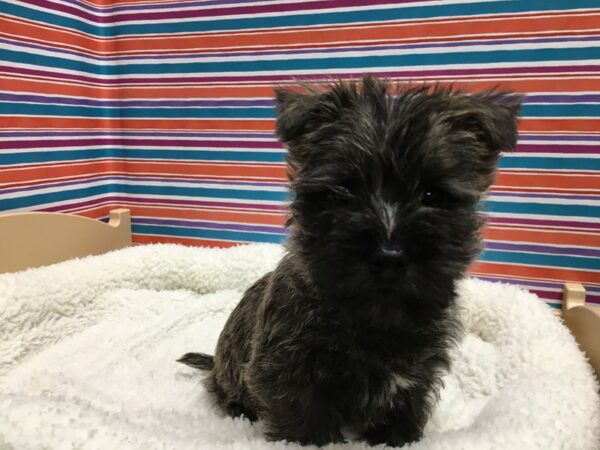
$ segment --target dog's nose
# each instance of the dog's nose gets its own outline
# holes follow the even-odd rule
[[[406,256],[404,251],[400,248],[396,246],[384,245],[379,250],[375,256],[374,261],[374,266],[379,269],[400,267],[404,265],[406,261]]]

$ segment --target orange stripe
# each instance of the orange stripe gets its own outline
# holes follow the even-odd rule
[[[240,131],[274,131],[274,120],[270,119],[261,120],[255,119],[229,119],[225,120],[211,119],[192,119],[186,120],[174,119],[122,119],[88,118],[50,117],[15,116],[0,116],[3,128],[19,128],[38,129],[50,128],[118,130],[122,129],[133,130],[172,130],[211,131],[215,130]]]
[[[88,161],[91,163],[98,162],[113,162],[117,163],[130,162],[138,162],[122,158],[103,158],[96,160],[76,161],[54,161],[41,163],[14,165],[9,166],[12,169],[26,169],[44,167],[60,167],[69,165],[74,166],[84,164]],[[254,163],[250,162],[246,163],[236,162],[217,162],[195,161],[189,161],[189,164],[207,165],[232,166],[242,167],[245,166],[255,166],[275,168],[280,168],[282,163]],[[174,163],[178,165],[179,161],[166,159],[156,160],[152,161],[150,159],[142,161],[150,165],[157,165]]]
[[[8,168],[2,169],[2,184],[17,183],[23,183],[32,184],[32,181],[45,179],[39,183],[46,183],[53,179],[69,177],[73,178],[97,174],[108,175],[146,175],[176,176],[187,175],[200,179],[207,176],[216,177],[231,177],[237,180],[250,179],[285,181],[285,168],[282,164],[280,167],[263,167],[259,165],[245,164],[240,166],[199,163],[200,162],[154,164],[142,162],[124,161],[99,161],[79,164],[75,165],[41,166],[29,169],[14,169]]]
[[[544,173],[536,174],[528,174],[508,173],[501,171],[498,174],[495,184],[496,188],[500,186],[505,187],[511,187],[517,189],[529,187],[544,188],[584,189],[595,190],[600,189],[600,174],[597,176],[577,176],[570,174],[558,175],[549,175]]]
[[[9,39],[18,39],[25,38],[28,42],[35,41],[42,42],[46,45],[76,49],[80,51],[86,51],[91,50],[99,52],[109,52],[112,48],[114,51],[114,43],[110,41],[96,39],[76,30],[67,30],[47,24],[43,24],[9,16],[0,15],[0,35]]]
[[[600,118],[571,119],[569,118],[550,118],[538,119],[524,118],[520,120],[519,126],[520,132],[542,132],[547,131],[556,132],[560,131],[577,132],[597,132],[600,128]]]
[[[507,227],[500,228],[488,225],[484,230],[484,238],[498,241],[521,242],[525,242],[556,245],[573,245],[600,248],[600,233],[595,234],[585,233],[569,232],[551,231],[553,232],[518,229],[511,229]]]
[[[525,278],[529,278],[539,280],[545,280],[561,282],[584,282],[600,283],[600,273],[580,270],[534,267],[525,266],[514,264],[503,264],[478,261],[470,268],[470,273],[478,275],[495,275],[508,277]]]

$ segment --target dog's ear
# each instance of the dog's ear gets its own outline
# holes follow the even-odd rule
[[[466,128],[477,135],[478,139],[488,147],[491,152],[512,151],[516,145],[518,136],[517,123],[522,101],[522,96],[507,92],[500,92],[492,91],[468,96],[469,104],[466,109],[465,118],[471,122],[464,124]]]
[[[303,92],[287,89],[275,88],[275,96],[277,112],[276,133],[284,143],[290,143],[319,128],[336,122],[343,116],[344,112],[356,104],[359,92],[357,83],[339,81],[330,85],[325,90],[321,90],[316,87],[302,84]],[[376,90],[378,84],[371,80],[365,83],[365,90],[368,86],[369,92]]]
[[[320,99],[318,93],[301,93],[288,89],[276,88],[275,95],[277,114],[276,126],[275,130],[277,135],[284,143],[288,143],[296,139],[309,131],[313,118],[314,113],[318,106]]]
[[[518,131],[518,119],[522,100],[522,96],[507,92],[490,91],[471,95],[462,94],[451,96],[452,105],[449,120],[452,129],[478,144],[470,148],[469,155],[463,155],[471,160],[475,172],[479,175],[477,184],[480,191],[486,191],[494,180],[495,171],[501,151],[513,151],[517,143]]]

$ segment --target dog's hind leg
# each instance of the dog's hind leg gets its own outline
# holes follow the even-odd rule
[[[252,402],[246,392],[244,387],[240,384],[236,385],[227,384],[227,380],[224,380],[213,372],[204,380],[204,384],[207,390],[212,393],[216,402],[223,411],[229,416],[234,417],[244,416],[254,423],[258,417]],[[226,385],[230,389],[225,389]],[[225,385],[221,384],[225,381]]]

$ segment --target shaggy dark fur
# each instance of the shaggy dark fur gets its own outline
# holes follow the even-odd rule
[[[460,332],[454,305],[455,285],[479,250],[481,221],[476,205],[493,180],[500,151],[514,148],[517,136],[516,123],[521,98],[508,93],[492,92],[468,95],[441,87],[405,87],[392,96],[390,85],[367,77],[360,84],[336,83],[325,92],[277,90],[278,119],[276,132],[289,149],[290,182],[293,193],[287,253],[276,269],[252,285],[231,315],[219,339],[215,356],[188,353],[180,361],[189,365],[211,370],[207,386],[227,413],[264,421],[269,439],[320,445],[343,440],[342,429],[357,432],[372,444],[400,445],[420,438],[440,385],[440,377],[449,366],[448,349]]]

